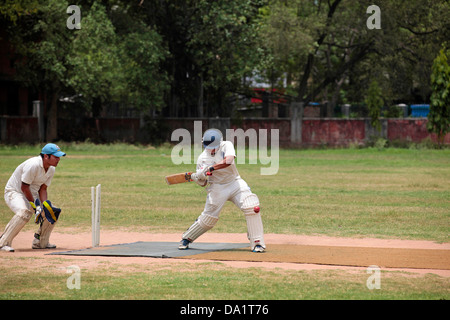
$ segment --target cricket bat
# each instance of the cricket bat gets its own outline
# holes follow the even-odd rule
[[[186,172],[184,173],[180,173],[167,176],[165,178],[167,184],[170,185],[188,182],[191,182],[191,172]],[[208,172],[207,174],[208,176],[212,174]]]
[[[169,185],[176,184],[193,181],[191,179],[191,172],[184,172],[186,173],[181,173],[170,175],[165,177],[166,183]]]

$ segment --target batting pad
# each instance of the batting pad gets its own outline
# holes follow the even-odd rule
[[[178,248],[179,242],[144,242],[140,241],[135,243],[120,244],[90,248],[79,250],[49,253],[49,255],[67,255],[90,256],[107,256],[140,257],[165,258],[174,258],[213,252],[225,250],[231,250],[249,247],[249,243],[205,243],[197,242],[189,244],[189,249],[185,250],[179,250]]]

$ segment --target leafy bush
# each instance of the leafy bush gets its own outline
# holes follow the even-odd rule
[[[381,124],[379,120],[381,113],[381,109],[384,103],[382,96],[381,88],[379,86],[377,81],[372,81],[369,87],[365,101],[369,112],[369,116],[371,119],[371,125],[379,131],[381,130]]]
[[[445,135],[449,132],[450,124],[450,66],[448,63],[448,57],[450,53],[450,50],[446,49],[441,49],[439,54],[434,61],[432,68],[431,80],[432,90],[430,110],[428,117],[427,129],[438,136],[438,143],[441,147]]]

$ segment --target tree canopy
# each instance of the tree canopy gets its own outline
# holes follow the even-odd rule
[[[443,44],[448,43],[450,6],[446,0],[378,0],[377,5],[380,9],[380,29],[369,29],[367,8],[373,3],[367,0],[181,0],[83,0],[77,1],[81,11],[81,29],[68,29],[65,21],[70,17],[66,10],[70,3],[64,0],[7,0],[0,4],[1,25],[5,27],[10,42],[14,48],[18,80],[47,94],[52,102],[53,116],[56,117],[57,101],[61,95],[79,95],[86,110],[96,111],[98,106],[114,103],[148,112],[160,111],[169,116],[231,116],[232,110],[228,98],[249,88],[248,78],[256,74],[274,88],[282,89],[298,102],[318,101],[327,105],[327,115],[332,116],[335,105],[343,102],[364,103],[370,84],[377,81],[385,104],[423,102],[429,102],[432,90],[430,81],[433,61]]]
[[[438,138],[439,145],[442,145],[443,139],[450,129],[450,66],[448,61],[450,54],[450,50],[445,48],[440,50],[439,54],[433,62],[431,78],[431,82],[433,90],[431,97],[431,107],[429,117],[428,115],[429,120],[427,124],[428,130],[436,134]]]

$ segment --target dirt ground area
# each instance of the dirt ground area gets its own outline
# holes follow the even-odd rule
[[[91,232],[80,232],[69,229],[59,230],[55,229],[49,242],[57,245],[57,249],[36,250],[30,249],[33,236],[33,231],[23,231],[14,239],[13,246],[16,251],[12,253],[0,251],[0,260],[5,259],[10,263],[21,264],[25,267],[30,262],[25,259],[16,259],[12,261],[8,258],[34,257],[33,268],[53,263],[59,259],[66,259],[82,268],[94,268],[107,262],[111,265],[116,265],[123,268],[156,263],[193,264],[208,261],[219,261],[228,266],[238,268],[245,268],[252,267],[273,269],[278,268],[292,270],[315,270],[320,269],[365,270],[370,265],[375,265],[386,271],[403,271],[413,274],[422,274],[431,273],[450,278],[450,243],[437,243],[428,241],[361,238],[341,238],[321,236],[266,234],[265,238],[267,249],[265,253],[252,253],[247,249],[214,252],[179,258],[166,259],[143,257],[126,257],[47,255],[50,253],[83,249],[92,247]],[[180,241],[180,234],[168,233],[161,234],[108,230],[101,230],[100,246],[129,243],[140,241],[153,241],[176,242]],[[197,242],[244,243],[248,242],[245,234],[229,234],[205,233]]]

